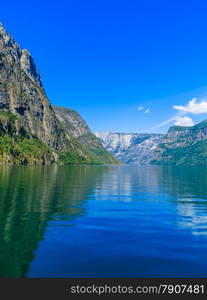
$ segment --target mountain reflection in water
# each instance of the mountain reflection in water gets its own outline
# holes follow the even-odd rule
[[[176,277],[207,277],[207,263],[205,258],[207,253],[207,167],[172,167],[150,166],[106,166],[73,165],[69,166],[49,166],[45,167],[19,166],[0,166],[0,277]]]

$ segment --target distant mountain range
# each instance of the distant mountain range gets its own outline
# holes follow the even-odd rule
[[[207,165],[207,120],[205,120],[191,127],[174,126],[169,129],[167,134],[163,138],[160,144],[158,144],[155,150],[155,158],[151,162],[151,164],[166,165]]]
[[[96,136],[100,138],[104,147],[113,154],[116,158],[125,163],[143,165],[149,164],[162,165],[190,165],[194,166],[199,165],[207,165],[207,120],[206,120],[196,125],[191,127],[174,126],[169,129],[166,135],[156,134],[119,133],[103,132],[95,132]]]
[[[119,160],[124,163],[133,164],[137,164],[141,165],[150,164],[151,160],[155,159],[155,149],[159,144],[163,138],[163,134],[155,134],[123,133],[101,132],[95,132],[95,134],[101,141],[106,150],[110,152]]]
[[[76,112],[56,107],[55,112],[46,94],[38,71],[34,61],[28,50],[22,50],[12,37],[6,31],[0,23],[0,164],[48,164],[56,162],[61,164],[76,163],[117,163],[117,161],[112,155],[107,152],[99,141],[92,133],[86,124]]]
[[[79,163],[102,164],[118,164],[119,162],[142,165],[150,164],[163,165],[207,165],[207,120],[191,127],[174,126],[169,129],[166,135],[158,134],[123,133],[99,132],[93,134],[86,123],[76,111],[66,108],[51,105],[45,91],[38,71],[34,61],[28,50],[22,49],[0,24],[0,164],[49,164],[53,163],[64,164]]]

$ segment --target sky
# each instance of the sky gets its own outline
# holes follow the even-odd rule
[[[27,48],[32,54],[39,70],[49,99],[53,104],[67,107],[77,110],[87,122],[93,131],[136,132],[147,132],[164,133],[173,125],[192,125],[207,118],[207,1],[176,0],[172,1],[150,0],[65,0],[53,1],[27,0],[17,1],[11,0],[1,2],[0,20],[9,33],[15,38],[22,48]]]

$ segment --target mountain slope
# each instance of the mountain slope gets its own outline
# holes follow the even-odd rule
[[[60,150],[66,150],[65,143],[65,134],[63,129],[61,128],[56,119],[54,113],[43,89],[41,80],[33,60],[31,56],[27,50],[21,50],[17,43],[13,39],[1,25],[0,30],[0,88],[0,110],[9,111],[18,117],[20,121],[20,126],[35,135],[48,145]],[[57,142],[57,137],[60,140]]]
[[[95,134],[101,141],[106,150],[112,153],[116,158],[122,162],[132,164],[137,164],[141,165],[144,164],[148,164],[154,157],[154,150],[160,142],[163,136],[164,135],[158,134],[154,134],[122,133],[100,132],[96,132]]]
[[[28,50],[22,50],[12,37],[6,31],[0,23],[0,113],[2,117],[0,120],[0,127],[2,130],[0,133],[0,163],[48,163],[56,162],[63,163],[97,163],[96,157],[81,145],[79,141],[64,128],[57,118],[43,87],[41,79],[33,59]],[[24,148],[14,153],[12,150],[18,143],[20,147],[23,140],[29,144],[36,143],[36,151],[32,151],[34,159],[28,157],[28,150],[25,154]],[[43,146],[47,149],[49,155],[44,155]],[[8,148],[2,146],[5,142],[8,144]],[[18,159],[18,152],[21,157],[21,159]],[[9,145],[14,145],[12,149]],[[7,136],[7,142],[4,140]],[[33,150],[31,145],[30,150]]]
[[[8,112],[0,111],[0,164],[46,164],[49,162],[54,162],[54,155],[47,146],[36,137],[31,138],[26,131],[21,127],[19,131],[18,120],[16,116]]]
[[[150,162],[153,164],[176,165],[207,165],[207,120],[206,120],[196,125],[191,127],[174,126],[170,128],[159,146],[156,150],[156,158]]]
[[[107,151],[105,149],[98,138],[92,133],[90,129],[86,123],[79,114],[79,113],[73,110],[66,108],[57,106],[53,106],[53,108],[58,119],[61,123],[68,131],[71,135],[73,135],[88,152],[92,154],[95,160],[101,163],[117,163],[117,160]]]

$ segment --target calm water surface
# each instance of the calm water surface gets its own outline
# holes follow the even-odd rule
[[[131,166],[75,166],[25,167],[0,167],[0,277],[207,277],[207,167],[163,167],[153,166],[149,167]]]

